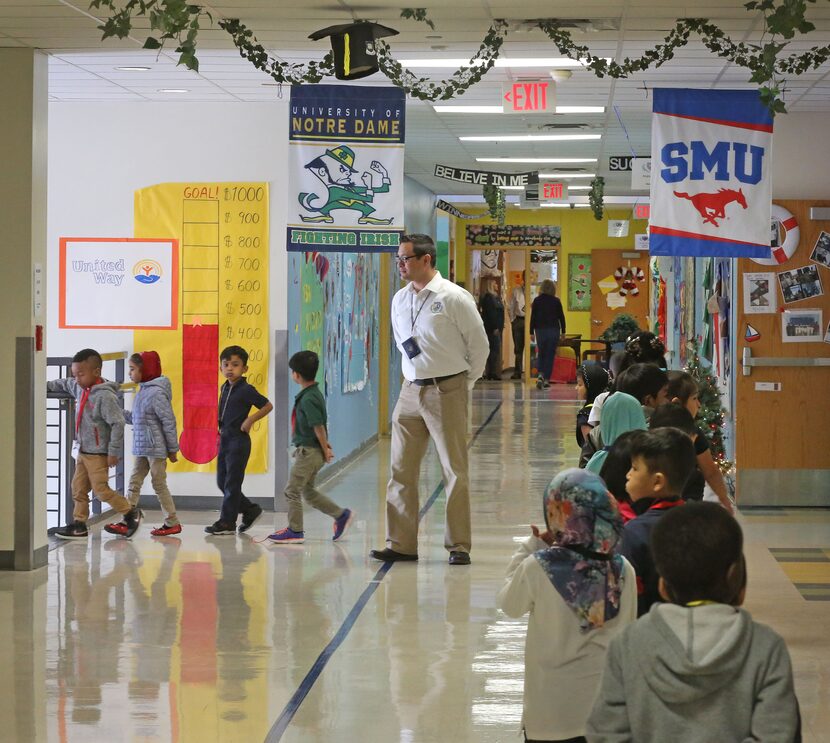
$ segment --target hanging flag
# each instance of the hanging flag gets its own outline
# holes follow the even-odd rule
[[[363,87],[339,85],[296,85],[291,88],[289,139],[287,250],[295,251],[395,252],[404,227],[403,186],[405,123],[405,95],[401,89],[393,87]]]
[[[652,134],[652,156],[650,248],[651,255],[709,256],[770,258],[772,114],[760,100],[758,91],[655,89],[654,95]]]

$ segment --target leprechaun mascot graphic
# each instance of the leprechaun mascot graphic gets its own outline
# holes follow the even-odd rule
[[[353,183],[353,177],[358,171],[354,169],[355,153],[350,147],[340,145],[334,148],[325,150],[324,154],[315,158],[304,167],[316,176],[327,189],[327,200],[320,206],[315,205],[323,198],[315,193],[300,193],[298,198],[302,207],[313,214],[312,216],[301,215],[302,222],[331,224],[335,221],[331,213],[337,210],[351,210],[359,213],[358,225],[388,225],[393,223],[393,218],[383,219],[371,216],[376,210],[372,205],[375,194],[389,193],[391,183],[387,169],[379,161],[372,161],[369,168],[373,172],[365,171],[361,174],[362,186]],[[380,177],[382,184],[375,186],[373,173]]]

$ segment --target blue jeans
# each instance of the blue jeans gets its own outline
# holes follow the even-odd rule
[[[536,328],[535,330],[538,352],[538,357],[539,373],[546,381],[549,380],[552,374],[555,354],[560,336],[560,330],[557,328]]]

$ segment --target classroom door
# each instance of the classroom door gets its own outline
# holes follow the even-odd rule
[[[617,314],[626,313],[634,317],[642,329],[647,329],[650,284],[649,277],[648,254],[644,252],[602,249],[592,250],[591,283],[591,337],[596,338],[607,329]]]
[[[738,261],[738,289],[734,371],[736,383],[735,431],[738,502],[743,506],[770,507],[830,507],[830,450],[826,439],[830,409],[830,368],[817,364],[830,364],[828,321],[830,317],[830,257],[818,248],[829,241],[830,220],[811,219],[810,207],[829,207],[830,201],[776,201],[796,218],[801,233],[798,247],[789,259],[769,267],[744,258]],[[743,367],[742,361],[746,350],[753,358],[764,359],[767,365]]]

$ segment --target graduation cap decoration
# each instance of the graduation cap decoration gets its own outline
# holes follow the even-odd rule
[[[356,80],[373,74],[379,70],[376,55],[367,53],[367,44],[376,39],[399,34],[399,32],[391,28],[371,22],[359,22],[355,23],[332,26],[315,32],[308,37],[313,40],[319,40],[329,36],[335,64],[335,78],[342,80]]]

